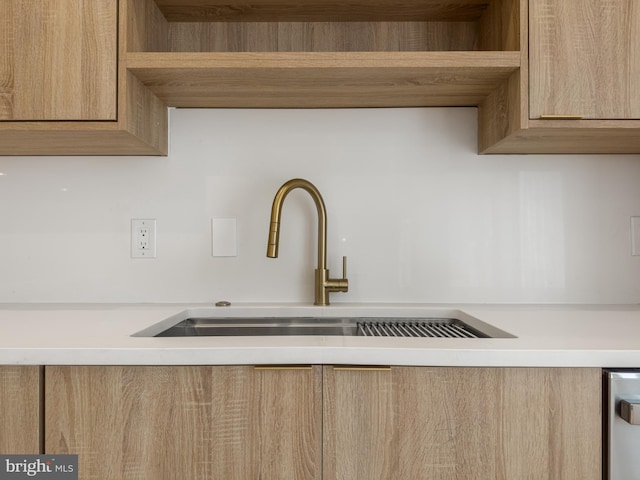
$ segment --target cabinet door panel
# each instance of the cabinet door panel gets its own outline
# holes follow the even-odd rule
[[[1,0],[0,5],[0,120],[116,120],[117,20],[117,0]]]
[[[0,454],[40,454],[40,369],[36,366],[0,366]]]
[[[324,367],[324,478],[328,480],[378,480],[527,479],[600,480],[600,377],[598,369],[510,369],[393,367],[390,372],[367,371],[335,371],[330,367]]]
[[[600,0],[529,0],[530,23],[530,118],[538,118],[542,115],[581,115],[586,119],[640,119],[640,2],[633,0],[604,1]]]
[[[289,478],[319,480],[321,473],[321,374],[319,366],[312,370],[257,371],[252,367],[46,367],[46,420],[45,451],[50,454],[75,453],[79,455],[80,478],[170,480],[179,478],[240,480]]]

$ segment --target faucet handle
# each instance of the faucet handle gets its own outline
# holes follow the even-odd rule
[[[329,270],[325,269],[320,270],[316,268],[316,285],[320,285],[325,294],[329,292],[348,292],[348,280],[346,277],[347,270],[346,265],[347,263],[346,256],[343,256],[343,274],[342,278],[328,278]],[[328,297],[326,303],[314,303],[317,305],[328,305]]]

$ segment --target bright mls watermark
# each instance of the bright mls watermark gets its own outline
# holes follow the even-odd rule
[[[78,480],[78,455],[0,455],[0,480],[36,479],[57,480]]]

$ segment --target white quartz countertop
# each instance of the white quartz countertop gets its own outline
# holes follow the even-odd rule
[[[640,306],[634,305],[516,305],[337,304],[327,307],[318,307],[289,304],[243,304],[217,308],[203,305],[90,305],[84,304],[22,305],[2,304],[0,308],[0,365],[187,365],[332,364],[447,366],[618,367],[640,368]],[[240,317],[315,316],[405,316],[436,316],[460,312],[512,334],[517,338],[471,339],[342,337],[338,336],[190,337],[131,337],[136,332],[189,309],[218,316]]]

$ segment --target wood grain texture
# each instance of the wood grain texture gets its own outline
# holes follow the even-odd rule
[[[116,120],[117,19],[117,0],[1,0],[0,5],[0,120]]]
[[[478,153],[496,153],[491,151],[498,145],[528,128],[529,116],[529,94],[528,17],[528,0],[518,0],[514,3],[510,0],[502,0],[488,12],[496,15],[496,7],[504,15],[508,15],[510,20],[506,21],[506,29],[504,19],[496,18],[493,23],[497,22],[502,25],[499,30],[500,34],[487,34],[486,28],[491,23],[483,23],[480,37],[481,45],[486,48],[504,42],[509,46],[521,45],[527,47],[520,49],[520,69],[503,82],[487,97],[479,104],[478,113]],[[520,36],[514,39],[512,35],[517,30]],[[517,16],[517,20],[512,17]]]
[[[161,10],[169,21],[392,21],[433,20],[458,21],[477,20],[491,0],[406,0],[402,2],[387,0],[351,0],[347,2],[332,0],[316,0],[303,2],[287,0],[281,1],[263,0],[155,0]]]
[[[505,479],[517,478],[579,480],[601,480],[601,437],[602,433],[601,414],[601,370],[594,368],[514,368],[502,370],[502,439],[504,448],[502,460],[505,466]]]
[[[530,2],[530,115],[533,120],[544,114],[569,115],[580,115],[588,119],[640,119],[640,2],[633,0],[604,1],[600,0],[536,0]]]
[[[118,129],[129,135],[134,144],[130,150],[134,155],[136,150],[147,150],[147,154],[166,155],[168,150],[168,113],[166,104],[159,99],[138,80],[125,66],[125,59],[130,49],[163,50],[168,47],[168,25],[160,13],[153,0],[124,0],[120,2],[119,23],[119,42],[118,99]]]
[[[116,53],[113,39],[113,54],[108,61],[92,50],[101,49],[97,41],[93,47],[83,47],[93,59],[104,67],[113,70],[107,76],[100,73],[96,79],[84,75],[91,69],[91,63],[83,63],[82,72],[87,84],[95,81],[101,84],[94,89],[111,92],[109,109],[114,112],[109,121],[24,121],[0,121],[0,155],[163,155],[167,153],[168,127],[166,106],[134,78],[123,68],[119,68],[116,76],[116,56],[122,57],[134,29],[127,27],[132,23],[139,26],[148,20],[142,17],[148,10],[143,8],[133,11],[127,9],[132,5],[127,1],[104,0],[95,1],[84,0],[83,7],[70,13],[68,9],[79,5],[68,0],[67,13],[76,21],[80,16],[83,27],[87,30],[94,29],[98,37],[112,38],[116,31],[115,18],[119,16],[120,52]],[[6,117],[13,115],[15,97],[13,87],[7,89],[6,84],[13,85],[13,76],[16,69],[14,59],[0,55],[0,108]],[[151,46],[143,42],[154,42],[157,35],[147,30],[129,42],[135,45]],[[7,30],[6,16],[0,15],[0,45],[8,45],[6,39],[13,30]],[[73,85],[73,97],[80,100],[84,95],[74,79],[75,72],[69,71],[69,80]],[[101,118],[100,107],[78,100],[91,111],[90,119]],[[18,0],[0,1],[0,9],[7,13],[10,6],[13,16]],[[21,5],[32,15],[41,15],[30,11],[43,3],[25,0]],[[98,15],[93,11],[108,6],[120,7],[119,15],[109,7],[109,15]],[[46,3],[47,8],[67,0],[53,0]],[[27,68],[20,63],[16,70]],[[44,70],[43,75],[49,77],[49,70]],[[148,28],[156,28],[152,21]],[[116,100],[116,79],[118,95]]]
[[[493,50],[498,51],[521,51],[520,45],[526,45],[526,41],[522,44],[521,37],[521,19],[520,0],[493,0],[483,14],[480,20],[479,49],[489,51]]]
[[[640,153],[640,121],[634,120],[592,120],[574,121],[570,120],[562,121],[531,120],[527,129],[518,131],[483,150],[482,153],[501,154],[521,153],[526,154],[602,154],[606,153],[627,154],[635,154]]]
[[[176,22],[170,24],[170,48],[166,51],[179,52],[354,52],[397,51],[472,51],[477,49],[477,22],[361,22]]]
[[[250,479],[278,480],[286,478],[321,480],[321,372],[319,366],[310,371],[256,371],[251,367],[237,367],[47,367],[45,450],[49,454],[79,453],[80,479],[121,480],[146,479],[152,480],[201,479],[245,480]]]
[[[126,51],[146,51],[150,52],[163,51],[169,51],[169,24],[162,14],[153,0],[126,0],[125,20],[126,44]]]
[[[518,71],[513,74],[508,79],[504,81],[479,104],[478,115],[478,152],[485,153],[506,138],[527,127],[522,120],[522,102],[520,85],[522,73]]]
[[[519,66],[519,52],[478,52],[324,53],[204,53],[128,54],[126,66],[151,91],[170,106],[193,107],[354,107],[462,105],[477,105],[503,80],[509,77]]]
[[[152,91],[147,88],[128,70],[122,69],[121,76],[125,77],[120,90],[121,113],[119,123],[122,129],[129,133],[136,140],[137,146],[140,150],[146,149],[154,154],[166,155],[168,150],[168,140],[169,134],[167,105],[156,96]]]
[[[338,372],[329,367],[324,368],[324,479],[329,480],[409,480],[496,479],[601,480],[600,454],[600,369],[530,369],[393,367],[391,372]]]
[[[159,149],[155,146],[141,140],[127,130],[112,128],[118,124],[107,124],[103,122],[91,122],[91,126],[76,122],[23,122],[18,124],[0,123],[0,155],[57,156],[55,155],[76,156],[99,155],[166,155],[166,149]],[[162,129],[158,127],[157,137],[161,134]],[[164,145],[168,141],[164,136]]]
[[[40,366],[0,366],[0,453],[5,454],[40,454]]]

